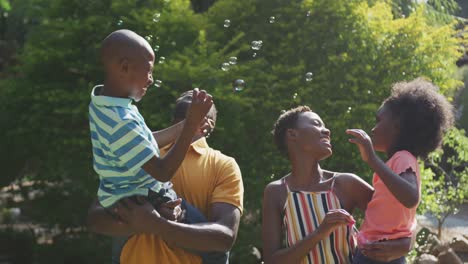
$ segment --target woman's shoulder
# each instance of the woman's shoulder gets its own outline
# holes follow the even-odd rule
[[[265,188],[265,192],[276,192],[280,190],[285,188],[285,179],[290,175],[288,174],[286,175],[280,179],[274,181],[267,184]]]

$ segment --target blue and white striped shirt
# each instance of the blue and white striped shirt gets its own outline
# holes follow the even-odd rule
[[[133,105],[131,99],[103,96],[99,95],[103,86],[99,85],[93,88],[89,110],[90,129],[93,152],[93,166],[100,178],[100,183],[98,193],[98,199],[102,206],[108,208],[122,198],[135,195],[148,196],[148,189],[152,189],[157,192],[161,187],[163,183],[157,181],[142,169],[142,165],[155,156],[159,157],[159,149],[150,129],[147,127],[143,118],[135,105]]]

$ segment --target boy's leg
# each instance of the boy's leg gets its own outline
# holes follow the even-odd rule
[[[128,241],[129,237],[112,237],[112,264],[120,264],[120,258],[122,250],[127,241]]]
[[[405,264],[406,262],[405,257],[401,257],[397,259],[393,260],[389,262],[382,262],[373,260],[363,255],[359,249],[358,249],[353,259],[353,264]]]

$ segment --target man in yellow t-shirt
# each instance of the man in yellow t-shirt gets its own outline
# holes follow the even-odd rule
[[[91,206],[88,216],[88,225],[91,231],[112,236],[133,235],[127,242],[122,251],[120,260],[122,264],[169,263],[173,264],[201,263],[200,257],[196,254],[189,252],[183,248],[199,252],[216,251],[229,251],[236,239],[240,218],[243,208],[243,187],[240,169],[234,159],[225,155],[220,152],[209,147],[206,141],[206,135],[210,133],[216,122],[216,109],[214,105],[194,138],[185,158],[172,180],[176,193],[187,202],[197,208],[209,221],[205,223],[189,225],[166,220],[153,210],[149,204],[138,205],[128,200],[124,201],[123,206],[118,207],[118,214],[122,219],[115,219],[109,214],[96,202]],[[192,98],[188,91],[177,100],[174,115],[174,123],[183,120]],[[163,155],[169,151],[170,145],[162,148]]]

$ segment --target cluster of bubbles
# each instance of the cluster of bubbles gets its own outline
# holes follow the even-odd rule
[[[237,63],[237,57],[233,57],[235,56],[228,58],[228,62],[226,62],[222,63],[221,68],[224,71],[228,71],[230,69],[231,65],[236,65]]]

